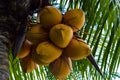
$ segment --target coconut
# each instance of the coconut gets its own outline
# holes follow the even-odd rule
[[[26,38],[30,41],[35,45],[41,42],[48,40],[48,31],[47,30],[43,28],[41,24],[37,24],[33,26],[27,31],[26,36]]]
[[[68,56],[69,57],[73,60],[79,60],[84,58],[89,55],[90,55],[91,51],[90,47],[81,39],[77,40],[78,39],[72,39],[68,46],[66,47],[64,51],[64,55]]]
[[[49,36],[51,41],[57,46],[61,48],[63,48],[67,47],[67,46],[72,38],[73,36],[73,31],[71,27],[67,25],[63,24],[58,24],[54,26],[50,29],[50,31]]]
[[[34,62],[38,64],[39,65],[46,66],[50,63],[47,63],[43,62],[41,58],[41,57],[43,57],[35,52],[32,53],[32,58]]]
[[[38,57],[41,62],[45,63],[49,63],[53,61],[59,57],[62,53],[62,49],[47,41],[43,42],[39,44],[38,45],[36,49],[36,53],[40,56]]]
[[[20,58],[20,62],[23,72],[27,73],[33,71],[37,66],[37,65],[32,59],[31,55],[29,55],[25,57],[21,59]]]
[[[52,74],[57,78],[61,80],[62,78],[62,80],[66,78],[70,73],[72,68],[72,63],[70,58],[68,57],[63,56],[61,57],[60,57],[54,61],[55,62],[50,63],[49,68]]]
[[[28,56],[31,50],[32,44],[29,40],[25,40],[20,50],[17,55],[18,58],[23,58],[27,56],[27,54]]]
[[[84,10],[78,9],[72,9],[68,11],[63,15],[63,23],[68,25],[72,27],[74,32],[75,32],[81,29],[84,24],[85,20],[85,15],[83,11]]]
[[[39,14],[40,24],[44,25],[42,26],[44,27],[48,29],[49,29],[54,25],[61,23],[62,19],[62,15],[60,11],[56,8],[52,6],[45,6],[40,12]]]

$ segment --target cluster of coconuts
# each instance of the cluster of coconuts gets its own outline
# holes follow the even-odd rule
[[[38,19],[40,23],[38,23],[34,25],[27,31],[26,35],[26,39],[23,44],[21,49],[19,52],[17,57],[20,58],[20,62],[23,70],[25,72],[30,72],[34,69],[35,69],[37,65],[49,65],[50,72],[58,79],[63,79],[67,77],[70,73],[72,68],[72,60],[79,60],[84,58],[89,55],[91,50],[89,46],[81,39],[74,34],[75,33],[79,30],[81,29],[84,24],[85,20],[85,16],[84,12],[80,9],[72,9],[68,11],[64,14],[62,16],[62,13],[56,8],[52,6],[45,6],[38,14]]]

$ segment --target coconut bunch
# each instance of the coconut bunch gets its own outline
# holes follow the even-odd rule
[[[38,17],[37,21],[40,22],[32,26],[27,32],[26,35],[26,39],[27,39],[23,45],[18,56],[19,57],[21,61],[20,61],[24,71],[29,72],[33,70],[33,66],[32,67],[30,71],[29,69],[30,65],[33,65],[33,63],[34,62],[34,69],[36,68],[35,64],[42,65],[49,65],[50,71],[55,77],[59,79],[63,79],[67,77],[72,69],[72,61],[70,60],[79,60],[84,58],[89,55],[90,55],[91,50],[89,46],[80,38],[75,35],[74,33],[75,33],[81,29],[84,24],[85,20],[85,16],[84,12],[80,9],[72,9],[63,14],[56,8],[52,6],[46,6],[38,13]],[[28,40],[30,43],[28,47],[27,43],[28,44]],[[28,64],[29,66],[27,67],[24,65]],[[33,62],[28,62],[31,61],[33,61]],[[29,61],[26,61],[28,60],[29,58]],[[25,44],[26,42],[27,44]],[[25,58],[27,59],[24,59]]]

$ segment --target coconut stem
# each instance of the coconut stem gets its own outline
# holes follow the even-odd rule
[[[96,62],[91,54],[88,56],[87,57],[92,64],[93,64],[96,69],[104,79],[104,76],[103,76],[101,71]]]

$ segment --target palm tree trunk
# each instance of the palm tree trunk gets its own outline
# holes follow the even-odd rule
[[[10,40],[11,35],[12,35],[14,34],[10,34],[12,33],[10,32],[14,30],[14,26],[15,20],[14,22],[12,17],[11,19],[11,16],[9,14],[9,6],[8,8],[9,4],[8,4],[10,0],[0,0],[0,80],[9,80],[9,56],[10,44],[11,38]]]
[[[9,57],[8,59],[9,52],[9,48],[10,50],[9,44],[8,33],[6,32],[1,32],[0,30],[0,80],[8,80],[9,78]]]

